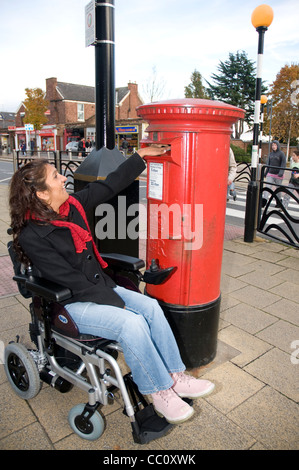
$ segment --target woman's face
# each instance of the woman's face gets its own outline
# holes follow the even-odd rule
[[[69,198],[69,194],[67,192],[65,188],[66,177],[58,173],[55,167],[47,163],[46,168],[46,179],[45,181],[48,189],[44,191],[37,191],[37,196],[45,202],[50,205],[52,209],[58,213],[61,205]]]

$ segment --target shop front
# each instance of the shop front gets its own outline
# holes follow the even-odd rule
[[[126,154],[130,155],[139,148],[139,143],[140,138],[139,133],[139,126],[137,125],[135,126],[116,126],[115,131],[115,135],[116,139],[115,144],[118,149],[125,152]]]
[[[85,128],[72,126],[73,127],[65,127],[63,137],[63,145],[61,149],[59,150],[64,150],[66,149],[66,145],[72,141],[77,141],[81,140],[84,136],[84,129]]]
[[[56,150],[56,129],[44,128],[39,131],[38,132],[40,139],[40,147],[42,151],[55,150]],[[30,137],[32,138],[32,134]]]
[[[5,133],[0,133],[0,153],[8,153],[9,141],[9,134]]]
[[[28,130],[24,127],[16,128],[15,131],[15,148],[20,149],[25,143],[26,147],[26,150],[33,150],[32,145],[32,141],[34,144],[34,150],[48,151],[52,150],[56,150],[56,137],[57,131],[55,126],[44,126],[42,129],[37,131],[33,130]]]

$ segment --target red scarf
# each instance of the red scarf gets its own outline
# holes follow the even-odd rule
[[[86,249],[86,242],[92,242],[94,252],[96,257],[102,268],[105,268],[109,265],[103,260],[98,251],[95,243],[92,236],[84,209],[80,202],[75,198],[73,196],[69,196],[68,200],[61,205],[59,209],[59,214],[64,217],[68,216],[70,209],[70,204],[74,205],[82,217],[86,225],[87,230],[74,223],[61,220],[56,220],[50,221],[51,224],[60,227],[64,227],[68,228],[71,232],[72,237],[74,242],[76,253],[82,253],[82,251]],[[35,218],[35,217],[31,215],[31,218]]]

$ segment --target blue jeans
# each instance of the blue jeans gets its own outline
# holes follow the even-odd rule
[[[125,359],[132,373],[133,378],[141,393],[145,395],[168,389],[173,385],[173,381],[169,373],[185,371],[185,367],[183,363],[173,334],[161,308],[156,300],[139,293],[117,286],[115,290],[125,303],[125,309],[107,305],[101,305],[90,302],[78,302],[69,304],[65,307],[77,325],[80,333],[90,334],[117,341],[122,346]]]
[[[229,186],[228,184],[227,191],[227,199],[229,198],[229,194],[234,197],[236,197],[237,193],[236,194],[235,185],[233,181]]]

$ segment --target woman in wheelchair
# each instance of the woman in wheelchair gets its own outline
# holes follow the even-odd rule
[[[92,238],[85,212],[110,199],[134,181],[145,168],[144,155],[156,156],[165,153],[169,149],[161,146],[151,146],[140,150],[128,159],[104,180],[97,180],[76,193],[69,195],[65,187],[66,178],[57,172],[55,168],[45,160],[33,160],[16,171],[11,182],[9,198],[14,250],[24,265],[32,264],[44,278],[69,288],[73,294],[71,300],[64,301],[64,306],[82,334],[89,334],[117,341],[121,345],[126,362],[130,369],[134,380],[142,394],[151,396],[156,411],[172,423],[179,423],[190,418],[194,412],[193,407],[184,401],[183,397],[195,398],[203,396],[211,392],[214,386],[211,382],[194,378],[186,374],[175,339],[161,308],[156,300],[117,285],[104,271],[106,264],[101,257]]]

